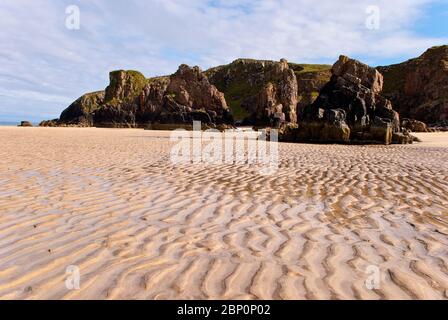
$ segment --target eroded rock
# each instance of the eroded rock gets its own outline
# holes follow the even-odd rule
[[[231,109],[235,119],[242,121],[246,124],[261,126],[271,126],[278,122],[278,119],[284,117],[286,123],[295,123],[297,119],[296,110],[298,99],[298,89],[297,80],[294,72],[289,66],[287,61],[283,59],[280,62],[248,59],[238,59],[228,65],[218,67],[207,70],[206,73],[211,83],[224,93],[226,101]]]
[[[377,68],[384,76],[384,87],[383,94],[392,101],[395,109],[399,112],[402,117],[407,118],[414,119],[431,124],[446,120],[448,120],[448,45],[430,48],[419,57],[399,64]]]
[[[27,121],[21,121],[20,125],[17,126],[22,127],[31,127],[33,126],[31,122]]]
[[[429,132],[429,130],[426,124],[425,123],[414,119],[410,119],[404,118],[402,121],[401,126],[404,128],[413,132]]]
[[[400,130],[399,114],[392,109],[392,103],[380,94],[383,83],[383,77],[378,71],[356,60],[341,56],[333,67],[331,80],[324,86],[315,102],[305,108],[299,119],[299,128],[303,127],[305,132],[309,132],[309,126],[312,122],[314,130],[324,130],[320,132],[314,132],[312,138],[319,135],[326,138],[329,126],[335,128],[331,132],[344,132],[339,142],[347,142],[345,126],[349,128],[350,141],[356,141],[370,143],[375,142],[389,144],[392,140],[392,134]],[[333,117],[338,121],[328,122],[329,118]],[[327,124],[321,127],[315,124]],[[306,134],[303,139],[307,139]]]

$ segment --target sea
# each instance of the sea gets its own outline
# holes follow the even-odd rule
[[[20,121],[13,122],[11,121],[0,121],[0,126],[16,126],[20,124]]]

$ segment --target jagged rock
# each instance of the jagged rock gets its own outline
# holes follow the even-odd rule
[[[392,122],[387,120],[390,120],[377,117],[376,116],[370,127],[369,133],[368,134],[368,138],[364,140],[378,141],[379,142],[387,145],[392,143],[393,133],[392,126]]]
[[[399,112],[402,117],[414,119],[428,123],[434,123],[448,119],[448,45],[428,49],[424,54],[419,57],[399,64],[377,68],[384,76],[384,87],[383,94],[392,101],[395,109]]]
[[[299,121],[299,127],[304,123],[313,123],[314,130],[326,130],[320,135],[326,135],[328,131],[328,126],[335,126],[336,132],[343,132],[341,142],[347,142],[345,126],[350,127],[350,140],[356,140],[389,144],[392,139],[392,133],[400,130],[399,114],[392,109],[392,103],[380,95],[383,79],[378,71],[360,62],[342,55],[332,68],[333,75],[330,80],[323,88],[314,103],[304,108]],[[331,115],[344,119],[335,124],[329,123],[327,118]],[[314,123],[326,123],[327,127],[319,127]],[[319,133],[313,133],[315,137]],[[343,116],[340,110],[344,111]]]
[[[301,123],[292,127],[290,124],[279,130],[279,141],[284,142],[304,142],[327,143],[348,143],[350,140],[350,129],[343,121],[336,124],[330,124],[323,122],[309,122],[305,123]]]
[[[27,121],[21,121],[20,125],[18,126],[21,127],[31,127],[33,126],[31,122]]]
[[[169,77],[159,77],[157,78],[149,79],[149,82],[145,86],[142,91],[139,95],[137,99],[136,108],[134,111],[136,115],[136,121],[143,124],[146,123],[156,121],[164,110],[165,104],[165,95],[167,87],[169,83]]]
[[[345,143],[350,141],[350,133],[351,131],[349,127],[346,123],[346,112],[342,109],[331,109],[327,110],[319,110],[320,121],[299,123],[297,136],[299,141],[310,142],[310,141],[321,142],[341,142]]]
[[[279,131],[279,141],[286,142],[305,142],[328,143],[348,143],[350,140],[350,135],[351,131],[349,127],[345,122],[345,111],[341,109],[333,109],[329,110],[320,110],[320,121],[302,122],[298,124],[287,124],[281,127]]]
[[[68,125],[110,127],[145,127],[152,122],[179,124],[189,123],[195,120],[202,121],[212,126],[221,125],[233,125],[233,119],[224,99],[224,95],[208,82],[207,78],[198,67],[191,68],[183,64],[176,73],[169,77],[160,77],[147,79],[140,73],[136,71],[114,71],[110,73],[110,85],[103,91],[84,95],[63,111],[57,125],[64,126]]]
[[[404,128],[413,132],[429,132],[429,130],[426,124],[423,122],[413,119],[408,119],[406,118],[402,120],[401,126]]]
[[[416,137],[411,135],[409,131],[406,129],[405,129],[401,132],[397,132],[393,133],[392,139],[392,143],[397,144],[411,144],[414,142],[422,142]]]
[[[137,117],[137,111],[139,103],[139,96],[149,83],[149,80],[144,77],[140,72],[131,70],[127,71],[121,70],[110,72],[109,76],[110,82],[105,91],[105,96],[103,104],[93,113],[93,125],[100,127],[119,127],[130,128],[138,126]]]
[[[379,71],[369,66],[364,64],[345,56],[340,56],[339,60],[333,65],[332,70],[332,74],[335,76],[341,77],[352,83],[359,84],[369,89],[376,94],[381,92],[383,87],[383,77]]]
[[[169,95],[173,95],[175,101],[180,104],[191,108],[195,110],[212,110],[219,114],[228,109],[224,96],[215,86],[210,83],[206,75],[197,67],[192,68],[186,65],[181,65],[175,74],[170,77],[170,82],[167,88],[167,92]]]
[[[105,98],[104,103],[115,104],[132,103],[136,97],[140,94],[143,89],[148,83],[148,80],[140,72],[131,70],[127,71],[121,70],[110,72],[109,76],[110,82],[105,91]]]
[[[93,126],[93,113],[104,103],[105,91],[99,91],[97,92],[89,93],[84,95],[79,98],[61,113],[58,123],[68,125],[89,126]]]
[[[430,130],[433,131],[448,131],[448,120],[445,120],[441,121],[434,123],[430,125]]]
[[[297,119],[296,113],[296,109],[298,98],[298,89],[297,80],[294,71],[290,69],[287,61],[283,59],[279,62],[259,60],[243,59],[238,59],[228,65],[218,67],[207,70],[206,73],[211,83],[224,93],[226,100],[229,105],[236,120],[242,121],[244,118],[246,124],[259,125],[274,125],[278,120],[278,115],[282,113],[285,115],[285,122],[295,123]]]
[[[293,69],[297,79],[298,85],[298,90],[297,117],[300,118],[304,108],[308,105],[312,104],[316,99],[319,95],[319,93],[326,83],[330,82],[331,76],[331,65],[323,65],[299,64],[289,63],[290,68]]]
[[[233,124],[233,119],[225,100],[224,95],[213,85],[209,81],[206,75],[197,67],[192,68],[186,65],[181,65],[176,73],[171,76],[169,80],[169,84],[166,89],[166,94],[164,98],[164,108],[156,121],[163,124],[174,123],[192,123],[192,121],[200,121],[205,124],[210,125]]]
[[[45,120],[40,122],[39,125],[41,127],[57,127],[58,125],[58,123],[59,119],[54,119],[52,120]]]

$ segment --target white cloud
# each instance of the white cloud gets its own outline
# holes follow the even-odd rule
[[[3,0],[0,4],[0,43],[0,86],[3,93],[0,97],[0,118],[8,112],[6,103],[20,106],[25,98],[46,110],[45,102],[50,102],[56,116],[66,105],[66,98],[73,100],[85,92],[104,88],[108,81],[108,72],[113,69],[138,69],[148,76],[172,73],[180,63],[197,64],[204,68],[229,62],[238,57],[248,57],[278,60],[283,57],[296,62],[333,62],[340,53],[364,58],[367,63],[377,64],[384,59],[398,59],[418,55],[430,46],[447,42],[447,39],[429,38],[416,35],[412,30],[426,6],[437,0],[362,0],[358,1],[310,0],[154,0],[150,1],[138,0],[127,1],[87,0],[54,1],[48,0]],[[65,29],[65,7],[72,4],[78,5],[81,11],[81,29],[77,31]],[[381,26],[379,30],[368,30],[365,26],[366,8],[373,3],[381,8]],[[10,92],[5,100],[5,92]]]

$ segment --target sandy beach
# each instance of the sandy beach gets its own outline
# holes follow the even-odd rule
[[[170,162],[169,132],[125,129],[67,128],[24,128],[0,127],[0,299],[448,299],[448,133],[418,134],[424,142],[414,145],[368,146],[294,144],[279,144],[279,172],[268,176],[260,174],[256,167],[245,165],[175,165]],[[79,267],[80,289],[68,289],[66,283],[68,266]],[[379,281],[373,289],[365,283],[376,269]]]

